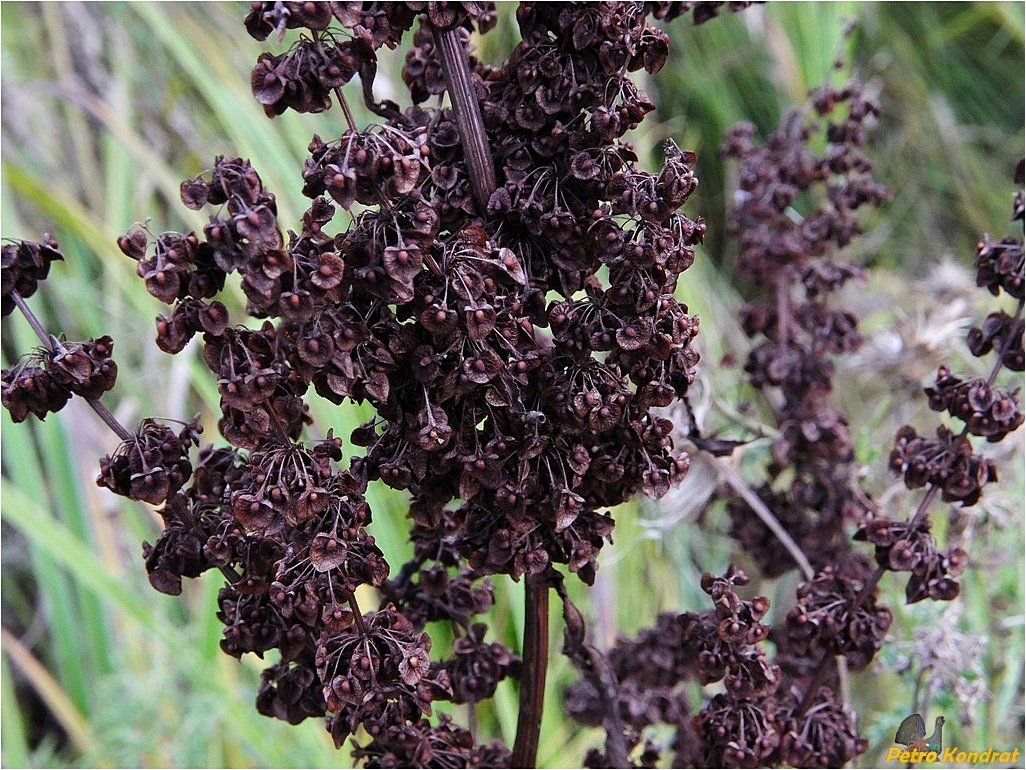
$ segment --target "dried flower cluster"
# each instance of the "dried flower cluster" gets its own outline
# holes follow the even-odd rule
[[[758,701],[775,690],[780,671],[769,663],[758,643],[767,637],[770,628],[760,622],[770,603],[764,596],[743,602],[733,589],[749,582],[745,574],[731,567],[724,576],[703,575],[701,588],[712,598],[714,609],[701,613],[663,613],[653,628],[646,629],[633,640],[621,642],[608,657],[618,685],[618,708],[632,748],[640,744],[645,727],[663,722],[676,728],[674,767],[705,762],[710,766],[720,766],[726,761],[722,752],[730,741],[753,763],[762,764],[776,748],[776,733],[766,733],[758,721],[732,725],[734,730],[753,731],[759,734],[731,735],[729,721],[723,719],[724,698],[709,704],[695,719],[683,687],[690,678],[706,684],[722,681],[730,695]],[[567,703],[569,712],[585,725],[601,725],[604,709],[597,688],[585,678],[568,690]],[[641,766],[653,766],[661,752],[651,740],[646,740],[641,753]],[[594,751],[588,758],[588,767],[612,767],[604,755]],[[722,735],[725,741],[702,740],[711,735]],[[710,752],[703,757],[702,746]]]
[[[610,662],[618,684],[619,709],[630,746],[639,748],[637,767],[655,767],[662,749],[644,733],[646,727],[661,723],[674,727],[674,738],[666,748],[673,750],[672,766],[749,767],[784,765],[799,767],[839,767],[866,747],[854,729],[854,715],[825,687],[816,691],[814,708],[803,708],[797,689],[787,689],[781,667],[770,661],[760,643],[770,635],[770,627],[760,622],[770,605],[766,596],[742,601],[734,587],[748,584],[747,575],[731,566],[723,576],[703,575],[702,588],[712,598],[714,609],[701,613],[663,613],[654,627],[643,631],[633,640],[623,640],[610,652]],[[568,691],[568,709],[582,724],[599,725],[603,715],[600,694],[591,683],[584,679]],[[715,695],[696,712],[684,693],[689,679],[704,685],[722,681],[723,691]],[[594,751],[587,757],[589,767],[615,767],[602,752]]]
[[[44,344],[21,358],[15,366],[3,370],[0,380],[0,399],[15,423],[25,420],[30,413],[41,419],[47,414],[61,410],[74,394],[92,402],[114,387],[117,375],[117,366],[112,357],[114,340],[106,336],[82,342],[62,341],[44,334],[41,327],[37,330]],[[0,289],[2,293],[2,316],[10,314],[18,304],[24,305],[23,300],[36,292],[39,282],[47,277],[52,261],[65,259],[56,241],[47,234],[42,242],[21,241],[4,245],[0,254]]]
[[[761,340],[750,352],[745,368],[754,387],[769,393],[779,431],[764,483],[755,490],[768,511],[774,516],[807,560],[810,568],[782,625],[773,631],[783,676],[776,703],[766,710],[778,718],[781,750],[791,765],[842,765],[866,748],[854,729],[853,717],[839,703],[833,657],[843,655],[850,670],[866,667],[879,648],[891,623],[891,612],[876,605],[872,563],[851,548],[850,526],[867,518],[866,494],[854,486],[852,438],[848,418],[830,403],[835,357],[855,351],[861,343],[856,315],[830,304],[830,296],[863,273],[857,265],[840,260],[837,253],[862,231],[856,212],[863,207],[880,205],[889,194],[872,179],[872,166],[861,150],[877,109],[854,83],[839,89],[824,88],[813,96],[811,109],[822,117],[846,103],[847,116],[826,126],[826,150],[818,156],[806,147],[815,130],[801,113],[791,113],[761,147],[751,145],[752,128],[742,124],[729,134],[723,154],[741,160],[734,224],[741,246],[740,271],[768,289],[742,309],[742,325],[748,335]],[[734,534],[767,575],[779,575],[795,565],[794,556],[744,501],[730,502]],[[820,189],[818,208],[797,214],[798,198]]]
[[[740,273],[765,291],[742,309],[742,325],[748,336],[760,338],[744,367],[756,388],[771,392],[779,429],[765,483],[754,492],[794,542],[785,545],[743,500],[731,500],[732,532],[766,575],[777,576],[797,566],[790,547],[806,553],[813,569],[781,627],[773,630],[758,622],[769,606],[765,597],[742,603],[731,587],[748,581],[732,567],[722,578],[704,577],[703,588],[714,600],[716,610],[705,614],[662,615],[657,626],[612,651],[630,742],[638,746],[645,726],[663,722],[676,726],[674,765],[746,767],[785,764],[797,766],[841,766],[866,747],[855,731],[854,715],[839,702],[822,665],[815,671],[812,664],[826,656],[845,655],[853,667],[864,667],[876,652],[892,619],[888,610],[876,607],[870,585],[871,562],[851,549],[848,526],[866,515],[851,487],[853,447],[846,417],[829,404],[834,366],[830,358],[858,347],[857,319],[849,311],[830,307],[829,295],[862,273],[857,266],[837,260],[836,253],[860,232],[856,209],[884,201],[888,194],[872,180],[870,163],[859,150],[865,144],[865,125],[877,110],[854,84],[838,90],[826,88],[813,99],[813,110],[822,117],[847,102],[847,116],[827,126],[827,149],[817,156],[807,146],[816,129],[801,112],[792,112],[761,146],[753,143],[754,127],[743,123],[729,133],[723,154],[740,160],[738,202],[733,222],[741,244]],[[725,689],[696,711],[683,695],[681,684],[691,678],[703,685],[723,679]],[[570,704],[583,721],[597,706],[585,680],[570,693]],[[792,209],[797,197],[825,187],[822,204],[802,218]],[[757,644],[772,633],[779,653],[772,662]],[[646,767],[659,756],[655,746],[647,744],[638,759]],[[606,764],[602,755],[592,756],[597,767]]]
[[[53,260],[63,261],[63,256],[56,241],[47,234],[41,243],[25,241],[4,245],[0,251],[0,290],[2,294],[2,315],[7,316],[15,309],[14,295],[27,299],[34,294],[40,281],[47,277]]]
[[[49,346],[38,348],[22,358],[17,365],[2,372],[2,404],[10,413],[14,422],[22,422],[30,412],[41,419],[49,412],[59,411],[74,394],[93,401],[114,387],[118,368],[112,357],[113,341],[108,335],[83,342],[62,342],[54,339]]]
[[[876,560],[885,569],[911,572],[905,595],[910,603],[927,598],[951,599],[959,594],[956,578],[967,566],[969,556],[958,546],[940,552],[930,531],[926,507],[938,491],[943,501],[972,506],[979,500],[984,486],[998,480],[996,463],[976,450],[969,436],[984,437],[990,444],[1001,440],[1024,424],[1017,391],[998,388],[997,381],[1002,369],[1023,372],[1024,298],[1023,283],[1024,263],[1022,238],[1007,237],[996,243],[987,235],[976,246],[977,285],[988,289],[995,297],[1006,294],[1016,300],[1016,309],[1010,317],[1003,309],[990,314],[980,327],[971,328],[966,342],[971,353],[979,358],[994,352],[996,359],[988,377],[958,378],[947,365],[940,367],[933,386],[925,389],[930,409],[948,414],[965,426],[959,431],[941,424],[936,430],[936,438],[921,436],[911,425],[900,428],[889,460],[892,471],[902,476],[908,489],[927,488],[927,499],[918,515],[903,524],[881,517],[866,523],[856,536],[876,545]],[[1012,221],[1024,221],[1023,194],[1021,188],[1014,199]],[[1016,185],[1023,185],[1023,162],[1019,162],[1014,177]]]
[[[202,234],[129,232],[118,241],[151,294],[172,307],[156,320],[158,346],[174,355],[198,334],[221,397],[219,429],[231,447],[202,447],[194,468],[189,455],[198,441],[198,423],[176,431],[150,420],[101,463],[100,483],[113,491],[160,507],[166,530],[143,551],[154,588],[178,594],[182,579],[216,567],[229,579],[219,598],[226,653],[279,651],[282,659],[264,672],[258,710],[292,722],[324,714],[337,744],[361,727],[374,739],[357,753],[372,763],[502,763],[506,748],[480,747],[451,723],[426,723],[434,699],[473,703],[491,696],[499,679],[518,672],[519,661],[471,619],[494,601],[486,575],[539,576],[560,562],[590,584],[614,520],[603,509],[642,491],[660,497],[689,468],[687,456],[673,452],[670,422],[650,411],[683,394],[694,376],[696,320],[673,296],[679,274],[689,266],[705,227],[676,213],[695,187],[691,153],[669,151],[658,174],[641,171],[623,135],[655,107],[627,76],[636,69],[656,72],[667,59],[668,36],[647,23],[648,8],[639,3],[558,6],[523,3],[516,14],[524,40],[501,67],[488,67],[468,56],[466,30],[491,28],[496,14],[490,3],[255,3],[245,22],[257,40],[301,28],[305,34],[282,55],[261,54],[252,75],[253,93],[268,113],[327,110],[334,96],[349,114],[340,88],[358,73],[367,106],[387,121],[325,141],[314,136],[303,172],[304,192],[312,201],[297,232],[282,236],[275,200],[247,159],[218,157],[210,171],[180,186],[185,206],[214,210]],[[409,493],[415,558],[389,582],[390,568],[366,528],[372,517],[362,493],[376,479]],[[303,442],[310,388],[324,399],[370,401],[379,415],[352,434],[366,452],[342,471],[339,439]],[[419,26],[403,73],[414,103],[405,109],[373,98],[377,50],[395,47],[416,22]],[[17,413],[56,411],[68,397],[33,370],[5,375],[4,398]],[[25,244],[4,251],[5,285],[29,295],[56,247]],[[249,315],[267,320],[258,329],[235,326],[217,296],[230,273],[240,273]],[[431,662],[425,622],[451,620],[457,637],[452,660]],[[366,584],[386,597],[376,613],[360,610],[354,592]],[[352,213],[352,224],[335,235],[328,233],[337,205]],[[420,101],[449,89],[453,107],[422,109]],[[111,347],[103,340],[70,356],[91,361]],[[651,10],[665,20],[690,9],[665,3]],[[37,369],[52,379],[65,370],[56,358]],[[484,167],[469,151],[482,142],[488,153]],[[479,133],[468,134],[467,114],[479,115]]]
[[[900,523],[877,515],[865,492],[851,486],[853,449],[846,417],[828,404],[834,366],[830,357],[855,350],[860,342],[854,315],[827,305],[828,295],[862,272],[857,266],[836,261],[834,254],[860,232],[853,211],[865,204],[878,205],[888,194],[872,181],[870,164],[857,149],[864,144],[863,123],[876,112],[855,86],[820,92],[812,104],[820,115],[849,100],[848,119],[827,127],[827,151],[818,158],[805,149],[813,129],[795,112],[761,147],[751,144],[752,128],[742,124],[729,135],[724,154],[741,159],[739,205],[734,216],[742,248],[741,271],[769,289],[767,300],[753,300],[741,312],[746,333],[763,339],[751,352],[745,369],[758,389],[772,390],[779,428],[766,483],[755,492],[793,542],[780,541],[744,501],[731,501],[733,533],[767,576],[777,576],[796,566],[793,548],[799,549],[812,567],[782,625],[771,630],[757,622],[768,606],[764,598],[741,603],[729,586],[748,582],[731,568],[723,578],[702,580],[717,609],[704,615],[664,613],[654,627],[618,644],[611,654],[625,736],[640,766],[655,766],[661,752],[646,728],[660,723],[674,726],[674,766],[841,766],[866,749],[850,710],[839,701],[834,657],[843,656],[849,671],[866,667],[881,646],[893,616],[875,603],[876,587],[885,570],[912,572],[906,592],[909,603],[926,598],[950,600],[959,594],[955,578],[966,566],[969,556],[957,545],[942,553],[929,533],[928,498],[911,519]],[[994,462],[975,454],[967,433],[997,441],[1022,424],[1016,394],[994,388],[998,364],[989,380],[958,380],[944,367],[927,393],[932,407],[960,418],[967,425],[961,436],[941,427],[939,443],[925,443],[909,426],[901,429],[890,463],[912,489],[928,484],[946,500],[974,504],[983,485],[996,477]],[[981,354],[994,350],[1006,367],[1022,360],[1022,242],[1006,237],[998,250],[987,237],[978,248],[978,283],[994,292],[1018,290],[1019,307],[1013,316],[995,312],[988,319],[988,344],[980,328],[970,331],[969,346]],[[603,724],[603,692],[586,676],[567,693],[570,712],[586,725]],[[725,689],[696,711],[684,694],[683,682],[709,683],[723,679]],[[801,219],[791,207],[798,195],[824,183],[827,204]],[[876,545],[876,565],[852,548],[851,525],[859,524],[854,538]],[[756,644],[768,635],[777,643],[777,656],[770,661]],[[610,766],[609,755],[595,750],[589,757],[590,766]],[[1021,192],[1017,198],[1016,218],[1022,218]]]
[[[826,127],[827,148],[817,156],[807,146],[816,129],[801,112],[790,112],[779,129],[760,145],[752,145],[753,127],[744,123],[729,131],[723,154],[740,160],[738,202],[732,223],[740,243],[739,273],[764,291],[742,308],[741,322],[746,334],[758,340],[744,367],[754,387],[771,393],[779,431],[765,483],[755,490],[818,570],[828,564],[843,565],[852,558],[845,525],[862,517],[850,488],[853,445],[847,417],[830,403],[834,365],[831,357],[854,351],[861,344],[857,318],[848,309],[831,306],[830,297],[848,281],[862,276],[859,266],[839,260],[836,254],[860,232],[857,209],[881,204],[889,195],[871,177],[871,165],[860,149],[865,143],[866,122],[874,119],[877,109],[854,83],[839,90],[824,88],[811,103],[820,117],[847,103],[847,116]],[[757,558],[762,572],[773,577],[796,566],[792,557],[743,501],[731,504],[734,537]],[[821,205],[801,215],[794,209],[797,197],[820,191]],[[849,565],[856,575],[862,565]]]
[[[248,159],[218,157],[208,171],[180,185],[184,206],[212,211],[202,233],[130,231],[117,241],[151,294],[171,308],[156,319],[157,345],[175,355],[197,336],[220,397],[219,429],[228,446],[201,445],[199,420],[174,428],[149,418],[129,433],[97,401],[116,381],[110,337],[72,344],[47,336],[24,302],[61,253],[53,239],[3,246],[3,315],[19,306],[44,346],[2,373],[2,402],[16,421],[57,411],[75,394],[87,399],[123,441],[100,465],[99,485],[158,508],[165,529],[142,553],[154,589],[178,595],[184,579],[215,568],[227,579],[217,598],[226,654],[273,653],[256,698],[259,713],[294,723],[323,716],[337,747],[356,734],[354,756],[369,766],[504,766],[533,764],[544,679],[548,591],[562,599],[566,653],[583,676],[567,695],[570,714],[607,732],[606,748],[589,753],[589,766],[655,765],[665,748],[650,740],[649,725],[670,725],[675,766],[841,766],[866,748],[835,688],[833,656],[863,668],[878,650],[892,616],[874,600],[883,570],[910,571],[909,599],[954,597],[967,556],[958,548],[939,554],[922,514],[903,524],[873,516],[851,485],[852,441],[846,417],[829,404],[834,357],[858,347],[857,319],[828,298],[861,270],[835,257],[860,231],[855,211],[886,199],[860,149],[875,108],[855,85],[819,92],[812,106],[821,117],[846,103],[846,117],[828,125],[825,154],[806,149],[815,128],[796,112],[760,147],[748,126],[732,131],[724,153],[741,161],[741,203],[735,215],[744,272],[768,290],[744,308],[743,327],[757,342],[745,370],[776,405],[779,435],[759,498],[814,565],[778,629],[762,623],[770,601],[737,594],[749,579],[737,569],[701,579],[711,611],[661,614],[656,625],[605,655],[588,644],[583,616],[569,600],[558,564],[590,585],[615,524],[608,509],[640,492],[660,498],[690,467],[660,409],[685,396],[695,374],[698,321],[673,294],[706,228],[678,212],[695,189],[694,155],[668,142],[658,172],[644,172],[626,135],[655,107],[629,73],[662,69],[670,39],[650,22],[692,13],[695,24],[714,17],[722,3],[520,3],[516,15],[522,39],[505,62],[492,67],[473,56],[469,39],[497,23],[492,3],[254,2],[244,24],[257,40],[303,30],[284,54],[261,53],[250,82],[267,116],[342,107],[347,127],[337,138],[313,137],[301,174],[309,206],[295,230],[282,230],[275,200]],[[1022,424],[1016,394],[940,369],[929,403],[966,423],[961,436],[941,428],[936,442],[903,428],[890,463],[907,482],[969,505],[996,475],[992,462],[974,453],[968,434],[999,440]],[[971,350],[1022,371],[1022,241],[985,239],[978,251],[979,284],[1019,298],[1015,316],[997,312],[968,336]],[[473,705],[491,697],[505,677],[521,678],[521,722],[513,749],[433,714],[433,702]],[[407,491],[413,558],[394,572],[370,533],[369,482]],[[500,573],[528,582],[524,656],[516,657],[475,618],[495,602],[489,577]],[[794,568],[793,554],[744,503],[733,502],[733,533],[768,576]],[[364,455],[346,458],[333,430],[312,431],[308,400],[369,403],[377,415],[351,433]],[[410,106],[375,99],[376,56],[414,30],[403,70]],[[360,129],[354,122],[341,88],[358,75],[365,105],[383,121]],[[242,325],[217,298],[237,272],[254,324]],[[456,641],[441,660],[425,626],[447,621]],[[683,694],[689,681],[723,686],[707,703],[692,705]],[[822,206],[796,218],[795,201],[822,187]],[[876,565],[852,549],[849,529],[876,546]],[[358,593],[381,597],[375,611],[359,606]],[[451,106],[424,106],[447,91]]]

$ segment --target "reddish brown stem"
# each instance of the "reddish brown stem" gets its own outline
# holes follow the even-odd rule
[[[511,768],[536,768],[548,659],[548,633],[549,583],[543,575],[525,577],[525,621],[517,733],[512,752]]]
[[[336,87],[334,91],[338,100],[349,129],[355,133],[358,129],[350,107],[345,97],[341,87]]]
[[[130,441],[134,436],[125,427],[121,425],[105,405],[98,399],[87,399],[87,402],[100,419],[123,441]]]
[[[816,668],[812,678],[806,689],[805,695],[793,719],[798,720],[808,710],[831,669],[830,662],[831,654],[827,651],[821,658]]]
[[[626,742],[623,723],[619,714],[620,703],[617,680],[609,660],[593,646],[586,645],[583,652],[590,660],[594,674],[594,680],[604,701],[605,713],[603,717],[603,726],[606,732],[606,757],[611,767],[630,767],[628,747]]]
[[[486,214],[488,201],[496,188],[496,176],[479,105],[473,85],[466,51],[457,29],[440,30],[435,28],[433,32],[459,134],[463,144],[474,199],[482,216]]]
[[[619,688],[615,673],[607,657],[592,645],[583,643],[586,635],[583,619],[570,600],[561,576],[550,568],[553,588],[562,601],[565,625],[563,654],[568,656],[584,677],[592,682],[604,703],[603,727],[606,733],[606,760],[609,767],[629,767],[630,763],[623,722],[620,716],[620,705]]]
[[[346,590],[343,594],[353,613],[355,623],[358,633],[362,636],[366,636],[367,631],[364,621],[363,616],[354,593]]]

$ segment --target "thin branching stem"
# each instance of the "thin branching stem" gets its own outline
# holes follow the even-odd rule
[[[358,604],[357,598],[353,592],[346,590],[343,594],[353,613],[355,626],[361,636],[365,636],[367,632],[362,613]]]
[[[358,132],[358,128],[347,99],[346,99],[342,90],[340,87],[336,87],[334,90],[349,129],[354,132]]]
[[[488,201],[496,188],[495,171],[479,105],[472,82],[466,50],[456,28],[444,30],[433,28],[434,41],[438,51],[457,126],[463,145],[474,199],[480,213],[486,214]],[[525,579],[525,621],[519,714],[517,732],[512,752],[512,767],[530,768],[536,766],[548,660],[548,624],[549,590],[548,579],[541,576],[531,576]]]
[[[908,524],[910,530],[916,530],[925,518],[940,489],[936,484],[929,484]],[[854,602],[851,611],[856,612],[873,593],[887,569],[881,566],[876,569],[861,589]],[[809,687],[798,713],[803,713],[811,705],[815,692],[822,680],[830,653],[824,653],[817,667],[813,682]],[[999,373],[1004,366],[1002,359],[1011,339],[1011,335],[1007,335],[997,353],[997,359],[987,380],[987,387],[992,387]],[[1012,322],[1012,328],[1023,315],[1025,301],[1019,300]],[[969,429],[967,424],[959,435],[959,439],[969,435]]]
[[[10,295],[15,304],[27,321],[42,344],[47,350],[52,352],[53,348],[53,343],[48,333],[21,295],[16,291],[12,291]]]
[[[106,406],[98,399],[86,399],[90,406],[98,416],[122,441],[128,441],[133,439],[133,434],[126,429],[114,416]]]
[[[731,466],[727,463],[710,455],[714,461],[717,472],[727,483],[749,506],[789,553],[801,570],[806,580],[811,580],[814,576],[815,572],[807,556],[761,499]]]

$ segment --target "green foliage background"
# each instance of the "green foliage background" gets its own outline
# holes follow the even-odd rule
[[[915,503],[886,474],[886,458],[895,427],[911,421],[925,433],[936,421],[918,390],[947,359],[956,371],[980,367],[959,349],[968,323],[994,309],[968,274],[975,242],[985,232],[1005,236],[1011,197],[1010,169],[1024,149],[1023,3],[854,3],[768,4],[697,27],[681,20],[671,26],[671,63],[647,85],[660,111],[633,140],[646,153],[668,136],[699,153],[700,188],[685,212],[709,220],[709,239],[697,265],[684,276],[681,294],[702,319],[703,391],[712,403],[710,428],[726,425],[729,404],[750,403],[740,417],[752,427],[768,414],[732,367],[716,367],[726,353],[743,360],[746,348],[734,315],[745,288],[734,276],[735,247],[723,236],[731,171],[716,156],[724,129],[743,118],[767,132],[817,84],[855,71],[883,106],[870,152],[894,202],[870,217],[854,256],[878,268],[869,284],[847,298],[863,315],[868,352],[840,369],[837,396],[856,426],[867,487],[897,515]],[[329,138],[340,133],[338,113],[267,119],[249,94],[249,68],[263,47],[241,28],[246,3],[4,3],[1,9],[2,157],[0,212],[4,236],[31,239],[53,232],[68,256],[30,303],[51,328],[73,338],[112,334],[121,371],[110,406],[126,425],[148,415],[187,418],[200,411],[215,439],[216,388],[194,350],[171,360],[153,346],[152,318],[160,311],[113,242],[137,221],[148,219],[151,232],[202,227],[204,215],[186,211],[177,201],[178,183],[209,166],[217,154],[248,156],[278,199],[281,223],[296,222],[305,206],[299,173],[312,132]],[[113,450],[115,441],[83,405],[74,403],[56,416],[15,426],[2,416],[2,764],[6,766],[336,766],[350,762],[348,751],[336,752],[319,722],[293,727],[258,716],[252,706],[262,662],[230,659],[218,650],[217,576],[191,582],[179,600],[159,595],[148,586],[138,544],[160,530],[153,510],[115,499],[94,485],[98,457]],[[869,670],[851,678],[851,698],[871,747],[861,764],[879,766],[898,722],[911,710],[917,678],[931,700],[922,709],[948,715],[947,741],[967,749],[1023,746],[1023,623],[1022,436],[997,448],[1006,481],[966,517],[937,507],[935,531],[967,531],[973,563],[955,604],[902,606],[902,584],[887,578],[883,587],[896,615],[893,643]],[[696,577],[738,559],[718,505],[698,517],[692,508],[702,492],[691,488],[660,503],[636,502],[617,510],[616,544],[607,549],[592,598],[574,588],[601,644],[646,626],[660,610],[705,609]],[[562,716],[562,687],[574,677],[566,661],[554,656],[539,761],[546,766],[574,766],[601,737]],[[403,498],[384,488],[373,488],[374,534],[394,564],[406,553]],[[513,740],[516,717],[516,687],[509,681],[479,714],[479,734]],[[518,585],[501,580],[490,621],[494,634],[517,649],[522,625]],[[975,654],[949,671],[916,655],[931,648],[915,636],[933,628],[947,629]],[[480,42],[480,56],[494,62],[513,46],[512,6],[503,4],[501,28]],[[364,409],[314,406],[320,430],[348,435]],[[26,324],[12,315],[3,325],[4,364],[36,344]],[[754,582],[785,613],[794,580]],[[383,63],[384,88],[402,92],[398,53]],[[759,447],[741,460],[741,471],[757,478]],[[976,703],[956,682],[976,684],[986,697]],[[844,39],[844,24],[856,20],[857,30]],[[839,52],[847,67],[830,75]]]

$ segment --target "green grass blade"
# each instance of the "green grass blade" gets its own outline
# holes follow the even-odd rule
[[[41,506],[38,491],[30,497],[21,490],[8,483],[4,486],[1,517],[28,535],[32,570],[37,582],[42,607],[47,619],[52,641],[48,652],[62,686],[79,710],[87,712],[89,703],[89,685],[85,670],[80,665],[78,612],[73,600],[74,586],[67,573],[59,569],[64,554],[56,552],[51,546],[62,539],[58,531],[67,532],[48,512],[51,505],[46,496]],[[4,450],[5,463],[26,483],[28,489],[45,490],[45,479],[34,465],[34,452],[21,450],[20,455]],[[91,553],[83,543],[78,550],[84,555]],[[3,430],[5,440],[10,430]]]
[[[94,742],[81,712],[48,671],[17,638],[4,629],[2,633],[4,653],[18,668],[53,714],[74,744],[83,752],[94,751]]]
[[[15,692],[14,684],[10,669],[6,649],[0,657],[0,709],[3,713],[3,718],[0,722],[0,743],[3,747],[0,751],[0,764],[7,768],[15,767],[20,768],[29,766],[29,750],[26,732],[26,718],[22,713],[21,706]]]
[[[58,509],[60,518],[70,534],[99,553],[103,553],[91,532],[93,528],[89,513],[83,504],[83,497],[80,491],[84,481],[76,473],[78,463],[70,453],[71,439],[65,431],[65,415],[59,415],[39,425],[40,449],[53,497],[62,503]],[[112,671],[110,650],[112,639],[101,599],[77,582],[75,586],[75,601],[81,621],[79,650],[80,664],[89,679]]]
[[[130,620],[146,628],[156,630],[156,622],[150,602],[115,575],[110,574],[90,546],[76,537],[23,489],[7,482],[4,489],[2,519],[23,533],[36,549],[103,600],[113,605]],[[26,467],[14,460],[16,469],[24,471]],[[12,462],[11,455],[5,451],[5,461]]]

